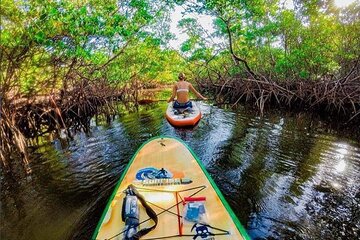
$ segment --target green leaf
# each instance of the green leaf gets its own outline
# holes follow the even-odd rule
[[[46,37],[44,32],[40,31],[41,32],[36,33],[35,37],[33,38],[35,38],[35,42],[39,44],[42,44],[44,42],[45,38]]]

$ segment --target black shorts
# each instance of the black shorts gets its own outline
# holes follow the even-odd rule
[[[173,105],[173,108],[188,108],[188,107],[192,108],[192,103],[193,102],[189,101],[185,103],[180,103],[177,101],[175,101]]]

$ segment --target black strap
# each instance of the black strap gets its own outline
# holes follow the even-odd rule
[[[137,240],[141,237],[145,235],[156,228],[158,222],[158,218],[156,213],[155,212],[148,204],[145,200],[143,196],[138,192],[134,185],[130,184],[128,187],[128,191],[129,189],[138,199],[145,209],[148,216],[153,220],[154,224],[153,226],[139,230],[132,238],[135,240]]]

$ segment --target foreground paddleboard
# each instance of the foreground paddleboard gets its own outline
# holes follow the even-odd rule
[[[192,102],[193,107],[189,109],[175,109],[173,108],[173,104],[171,101],[168,105],[166,112],[166,117],[169,122],[174,126],[181,127],[189,126],[193,126],[196,125],[201,118],[201,113],[200,109],[196,103]]]
[[[158,220],[156,228],[145,235],[140,239],[187,239],[210,240],[234,239],[238,240],[250,238],[200,161],[191,150],[180,140],[167,137],[156,137],[143,144],[133,157],[119,181],[112,195],[93,235],[93,239],[123,239],[125,225],[121,217],[123,201],[125,197],[125,191],[131,183],[156,213]],[[191,210],[189,203],[184,205],[185,199],[204,199],[202,212],[206,211],[206,222],[197,223],[185,220],[189,215],[196,216],[200,212],[184,211],[186,205]],[[140,230],[154,224],[141,204],[139,210]]]

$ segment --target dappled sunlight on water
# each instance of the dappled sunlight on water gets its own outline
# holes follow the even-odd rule
[[[167,103],[157,103],[139,107],[139,111],[124,113],[108,124],[100,118],[91,122],[91,134],[77,133],[72,141],[62,138],[44,138],[34,145],[31,157],[32,174],[25,176],[15,164],[11,173],[1,172],[1,239],[85,239],[90,237],[110,195],[124,168],[140,145],[149,138],[160,135],[179,137],[190,146],[202,161],[238,217],[253,238],[291,239],[324,239],[333,238],[358,239],[360,200],[360,143],[350,137],[345,138],[335,131],[326,131],[321,124],[310,120],[303,116],[284,116],[278,113],[270,113],[261,118],[251,111],[243,108],[236,111],[200,103],[204,118],[193,128],[178,129],[173,127],[163,118]]]

